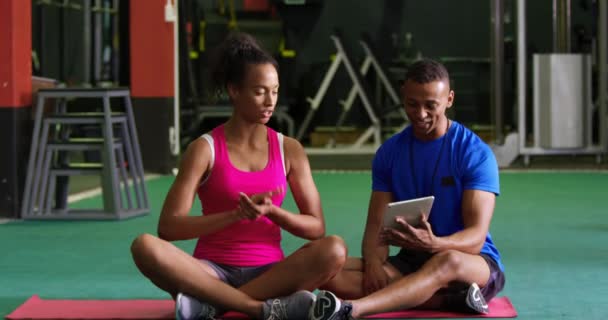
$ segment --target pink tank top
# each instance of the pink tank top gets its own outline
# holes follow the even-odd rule
[[[268,147],[268,161],[266,166],[262,171],[250,172],[242,171],[233,166],[230,161],[224,134],[224,126],[221,125],[212,130],[214,156],[211,171],[206,180],[199,186],[198,195],[202,205],[203,215],[209,215],[234,209],[238,206],[239,192],[250,195],[276,189],[280,187],[285,191],[287,185],[282,154],[282,146],[279,141],[278,133],[267,127]],[[242,220],[212,234],[201,236],[198,241],[194,251],[194,257],[198,259],[206,259],[217,263],[236,266],[258,266],[280,261],[284,256],[281,246],[281,228],[265,216],[254,221]],[[273,196],[272,202],[277,206],[281,206],[285,193]]]

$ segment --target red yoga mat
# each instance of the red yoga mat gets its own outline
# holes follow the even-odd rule
[[[34,295],[5,318],[9,320],[66,319],[111,320],[139,319],[144,320],[169,320],[174,319],[174,301],[168,300],[46,300]],[[427,310],[408,310],[378,314],[366,318],[386,319],[399,318],[473,318],[477,317],[488,318],[512,318],[518,316],[516,311],[507,297],[494,298],[489,304],[490,313],[484,316],[459,313]],[[246,319],[247,317],[242,314],[231,312],[223,316],[224,319]]]

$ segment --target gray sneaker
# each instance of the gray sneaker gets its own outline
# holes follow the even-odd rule
[[[466,299],[466,304],[469,308],[478,313],[482,314],[486,314],[490,311],[484,297],[483,296],[479,287],[476,283],[472,283],[469,287],[467,292]]]
[[[206,303],[199,301],[195,298],[182,293],[178,293],[175,303],[175,316],[176,320],[215,320],[216,313],[216,309],[212,306]]]
[[[273,299],[269,299],[264,302],[262,312],[262,319],[267,320],[306,320],[308,317],[309,311],[315,300],[315,295],[308,291],[302,290],[294,293],[288,296]]]
[[[354,319],[352,316],[352,304],[348,302],[340,300],[331,291],[320,291],[312,308],[310,309],[309,320],[350,320]]]

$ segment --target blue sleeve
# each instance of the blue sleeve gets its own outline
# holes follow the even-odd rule
[[[387,154],[387,149],[384,145],[379,148],[374,157],[372,165],[372,191],[391,192],[392,179],[389,158]]]
[[[470,190],[480,190],[494,193],[494,194],[499,195],[500,191],[499,184],[499,175],[498,166],[494,155],[490,148],[484,142],[479,142],[477,146],[473,148],[468,148],[471,152],[466,156],[464,175],[463,188]]]

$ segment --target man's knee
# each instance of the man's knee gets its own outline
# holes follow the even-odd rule
[[[450,282],[455,280],[460,279],[463,271],[463,255],[461,252],[454,250],[448,250],[446,251],[440,252],[434,255],[427,263],[428,267],[432,269],[438,278],[442,280],[442,282],[446,284]]]

